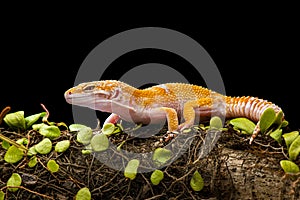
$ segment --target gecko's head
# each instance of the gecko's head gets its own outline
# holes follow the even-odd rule
[[[71,104],[87,107],[98,110],[107,110],[107,107],[110,106],[112,100],[118,97],[119,95],[120,89],[119,82],[117,81],[112,80],[108,80],[106,81],[98,81],[82,83],[66,91],[64,95],[67,102]]]

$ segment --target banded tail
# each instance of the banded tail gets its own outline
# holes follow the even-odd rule
[[[281,111],[280,107],[268,101],[261,99],[253,97],[248,96],[244,96],[242,97],[226,97],[226,105],[227,103],[226,110],[226,117],[232,118],[233,117],[245,117],[253,121],[257,122],[259,121],[261,116],[265,109],[269,108],[273,108],[276,114]]]

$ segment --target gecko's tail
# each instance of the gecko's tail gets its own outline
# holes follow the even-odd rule
[[[269,108],[273,108],[276,114],[281,111],[281,108],[271,102],[261,99],[254,97],[246,96],[242,96],[244,97],[227,97],[226,100],[226,117],[230,118],[237,117],[245,117],[256,122],[258,122],[259,121],[261,116],[265,109]]]
[[[268,108],[273,108],[276,114],[280,112],[282,109],[278,106],[268,101],[262,99],[246,96],[248,97],[242,96],[244,97],[226,97],[226,117],[230,118],[237,117],[245,117],[258,123],[256,125],[255,127],[249,143],[251,144],[254,139],[258,134],[260,131],[260,124],[259,126],[261,116],[264,111]],[[284,114],[282,119],[283,121],[284,119]]]

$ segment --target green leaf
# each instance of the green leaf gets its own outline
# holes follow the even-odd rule
[[[85,146],[85,149],[81,150],[81,151],[83,155],[91,154],[93,151],[92,152],[92,148],[91,144],[89,144]]]
[[[276,114],[276,118],[274,122],[274,123],[279,125],[282,124],[283,120],[282,122],[283,116],[283,111],[282,110],[280,111]]]
[[[264,110],[260,119],[260,125],[259,123],[260,129],[260,131],[263,133],[265,133],[269,127],[273,124],[276,119],[276,114],[273,108],[268,108]]]
[[[88,188],[86,187],[82,188],[77,192],[75,199],[78,200],[91,200],[91,194]]]
[[[43,154],[47,154],[51,152],[52,148],[52,143],[50,139],[48,138],[44,138],[42,141],[35,145],[35,149],[38,153]]]
[[[26,128],[24,116],[24,111],[16,111],[18,112],[6,114],[3,120],[4,120],[7,125],[11,128],[14,129],[18,129],[25,130]]]
[[[21,176],[17,173],[13,173],[11,177],[9,178],[7,182],[7,186],[20,186],[22,182]],[[19,188],[8,188],[8,190],[12,192],[16,192]]]
[[[53,125],[50,126],[46,125],[47,126],[43,126],[39,129],[39,133],[44,136],[51,139],[55,139],[59,137],[61,133],[59,128],[57,126]]]
[[[28,166],[31,168],[35,166],[37,166],[35,165],[39,162],[38,161],[36,156],[32,156],[34,157],[31,157],[28,163]]]
[[[27,154],[28,156],[32,156],[37,154],[38,153],[35,148],[35,146],[33,146],[29,148]]]
[[[171,151],[164,148],[158,147],[160,148],[155,149],[155,150],[153,154],[152,160],[153,160],[155,164],[159,166],[165,164],[170,158],[171,160],[172,154],[172,152]]]
[[[124,130],[123,126],[119,123],[115,125],[116,127],[116,128],[114,132],[115,134],[116,131],[120,132]]]
[[[0,200],[4,200],[5,198],[5,194],[1,189],[0,191]]]
[[[284,120],[281,124],[282,129],[283,128],[285,127],[290,123],[288,121]]]
[[[4,160],[9,163],[15,163],[19,161],[23,158],[24,154],[24,152],[15,146],[13,144],[12,147],[11,145],[7,151],[4,156]]]
[[[51,161],[50,159],[47,163],[47,167],[50,172],[54,173],[58,171],[59,170],[59,166],[56,162],[56,161],[51,159]]]
[[[150,179],[153,185],[157,185],[159,184],[162,179],[163,181],[164,175],[164,173],[160,170],[155,170],[151,175]]]
[[[276,129],[276,130],[270,133],[270,137],[271,137],[280,144],[282,143],[282,136],[281,138],[282,134],[282,129]]]
[[[286,173],[298,173],[300,171],[298,165],[297,166],[294,162],[287,160],[282,160],[281,159],[280,164],[282,168],[285,172]]]
[[[37,131],[43,127],[44,126],[48,126],[48,125],[44,123],[40,123],[38,124],[34,124],[32,125],[32,129]]]
[[[24,144],[25,146],[28,142],[28,139],[26,138],[23,138],[19,139],[15,142],[18,144],[23,145]]]
[[[210,121],[210,128],[220,129],[223,128],[223,124],[221,118],[217,116],[215,116],[211,118]]]
[[[94,136],[91,140],[91,146],[93,150],[93,151],[100,152],[98,151],[103,151],[107,149],[108,149],[109,145],[109,141],[106,135],[102,134],[98,134]]]
[[[9,146],[10,148],[10,143],[4,140],[3,140],[1,145],[2,147],[3,148],[7,150],[8,150]]]
[[[298,134],[298,137],[293,141],[288,150],[289,154],[289,158],[292,160],[295,160],[299,154],[300,152],[300,137]]]
[[[85,149],[81,150],[81,151],[83,155],[87,155],[92,153],[92,150],[86,149]]]
[[[70,141],[68,140],[62,140],[64,141],[59,141],[55,146],[55,151],[60,153],[65,151],[69,148],[70,144]]]
[[[237,118],[230,120],[230,122],[229,123],[234,126],[235,129],[243,130],[244,131],[248,134],[252,134],[254,130],[255,126],[255,124],[253,122],[246,118]]]
[[[191,132],[193,130],[191,128],[187,128],[187,129],[182,130],[182,133],[186,134]]]
[[[190,179],[190,184],[191,188],[195,191],[201,191],[203,189],[204,185],[204,181],[200,173],[196,170],[193,175],[191,181]]]
[[[130,179],[131,180],[135,179],[137,173],[137,169],[138,169],[140,163],[139,160],[135,159],[131,159],[133,160],[130,160],[125,168],[124,175],[125,177]]]
[[[37,114],[31,115],[25,118],[26,128],[28,128],[36,122],[40,117],[44,117],[47,113],[46,112],[42,112]]]
[[[70,132],[78,131],[83,128],[87,128],[87,126],[80,124],[71,124],[69,127]]]
[[[90,141],[93,135],[92,130],[90,127],[85,127],[83,128],[82,128],[78,131],[77,136],[77,141],[85,145],[90,143]]]
[[[115,125],[112,123],[107,123],[103,126],[102,131],[102,133],[105,135],[109,135],[113,134],[115,129]]]
[[[283,137],[285,141],[287,148],[289,148],[293,141],[298,137],[299,133],[298,131],[291,131],[293,132],[283,134]]]

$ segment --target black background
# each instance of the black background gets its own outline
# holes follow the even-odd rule
[[[250,95],[269,100],[282,107],[292,128],[299,128],[298,115],[300,111],[298,96],[300,89],[298,70],[299,66],[299,32],[297,28],[299,24],[293,16],[283,16],[252,19],[241,19],[237,17],[233,19],[219,19],[213,22],[195,18],[178,21],[174,20],[154,20],[139,22],[133,20],[129,22],[112,21],[108,22],[102,18],[94,18],[93,22],[68,18],[42,18],[38,16],[27,17],[23,16],[15,19],[9,19],[2,24],[1,49],[1,78],[0,109],[8,105],[12,106],[12,111],[25,110],[25,116],[43,111],[39,104],[44,103],[51,113],[50,121],[63,121],[67,123],[73,123],[72,106],[66,103],[63,95],[65,91],[73,85],[77,71],[83,61],[90,51],[104,40],[120,32],[134,28],[152,26],[173,29],[189,36],[202,45],[210,55],[216,64],[222,76],[225,86],[227,95],[236,96]],[[112,79],[120,77],[119,70],[125,67],[133,67],[144,63],[155,62],[166,64],[170,66],[181,66],[185,70],[188,63],[174,55],[161,54],[161,52],[149,51],[134,52],[126,57],[121,58],[112,64],[116,72],[107,76]],[[191,76],[195,83],[201,82],[201,77],[195,81],[195,77]]]

